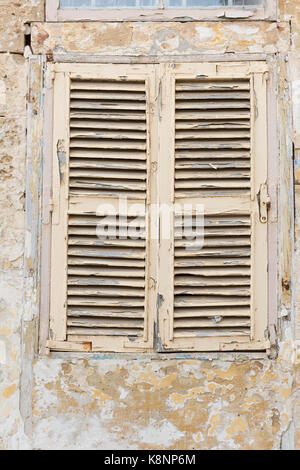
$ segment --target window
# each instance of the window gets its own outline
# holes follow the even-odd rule
[[[194,19],[218,19],[227,17],[229,18],[276,19],[276,3],[272,0],[47,0],[47,21],[62,21],[75,20],[79,21],[90,20],[109,20],[120,21],[124,20],[137,21],[143,21],[152,20],[157,21],[167,19],[175,21],[180,20],[185,16],[184,11],[189,10],[188,17]]]
[[[48,347],[54,350],[112,351],[117,352],[255,350],[264,350],[270,345],[265,336],[268,324],[267,132],[266,95],[267,66],[262,62],[233,63],[136,65],[88,65],[54,64],[53,197],[51,259],[50,331]]]
[[[114,8],[160,8],[160,0],[60,0],[60,8],[64,9],[69,8],[73,9],[76,8],[88,9],[89,8],[93,9]],[[253,7],[262,5],[265,0],[164,0],[161,5],[165,8],[191,8],[224,7],[226,6],[231,7]]]

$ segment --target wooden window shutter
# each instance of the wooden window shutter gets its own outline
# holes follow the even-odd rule
[[[267,336],[268,314],[268,289],[267,158],[267,96],[266,92],[267,70],[266,63],[229,63],[165,65],[163,79],[164,96],[161,117],[160,187],[161,204],[175,204],[171,238],[160,239],[159,266],[159,298],[160,302],[159,329],[162,344],[161,350],[201,351],[238,350],[263,350],[269,347]],[[198,231],[197,215],[202,204],[204,209],[204,236],[203,245],[191,242],[183,230],[184,221],[197,233],[201,231],[201,218]]]
[[[150,103],[154,101],[155,87],[154,66],[134,65],[82,65],[63,64],[55,66],[54,94],[53,199],[51,265],[50,336],[48,348],[56,350],[93,351],[146,351],[152,348],[153,338],[151,313],[157,300],[149,286],[150,279],[155,277],[155,263],[149,263],[151,249],[155,247],[150,240],[146,206],[151,203],[153,191],[149,182],[151,159],[151,138],[156,132]],[[118,201],[127,199],[128,212]],[[117,235],[112,239],[106,235]]]

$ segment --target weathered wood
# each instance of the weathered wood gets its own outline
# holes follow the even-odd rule
[[[111,92],[116,92],[118,91],[123,93],[126,92],[136,92],[145,93],[145,85],[143,81],[137,82],[130,82],[130,80],[122,81],[121,83],[116,80],[105,80],[107,81],[100,80],[94,80],[92,81],[83,77],[81,80],[72,79],[71,86],[72,94],[74,90],[93,90],[97,92],[105,90]],[[113,93],[112,97],[116,96]]]
[[[216,276],[206,277],[194,275],[192,274],[188,275],[175,276],[174,283],[175,287],[178,286],[183,286],[192,287],[197,286],[202,287],[213,286],[217,288],[220,286],[239,286],[241,285],[250,286],[251,281],[250,276],[238,277],[230,277],[226,276],[224,277],[220,276],[218,277]]]
[[[253,277],[253,269],[258,270],[261,266],[259,258],[253,258],[255,251],[259,249],[264,263],[266,259],[266,247],[267,233],[264,227],[257,228],[254,222],[257,212],[254,196],[255,178],[261,179],[261,175],[255,168],[265,168],[267,152],[263,155],[260,148],[261,137],[256,136],[258,129],[254,119],[255,113],[254,102],[264,117],[264,122],[260,121],[262,134],[266,128],[266,115],[264,111],[265,91],[260,95],[260,103],[252,97],[256,89],[261,93],[261,74],[253,69],[253,74],[235,82],[234,76],[238,69],[233,67],[231,80],[210,64],[212,69],[205,76],[196,76],[197,66],[178,66],[172,75],[176,83],[176,93],[170,97],[175,105],[175,195],[178,215],[175,219],[174,242],[174,255],[169,248],[170,256],[174,256],[174,273],[164,274],[174,281],[174,291],[170,292],[164,311],[163,341],[165,348],[191,350],[206,347],[217,350],[237,336],[249,344],[250,338],[255,340],[255,348],[260,341],[262,348],[265,342],[262,334],[254,338],[254,323],[258,310],[253,311],[253,300],[263,292]],[[204,222],[196,219],[197,205],[203,204]],[[265,307],[260,324],[266,325],[267,311]],[[187,217],[186,208],[189,203],[193,207],[189,211],[189,217],[182,218],[181,210]],[[189,232],[185,233],[186,224],[197,239],[191,239]],[[268,271],[264,265],[261,279],[265,279]],[[258,147],[260,152],[259,163],[254,156]],[[256,236],[261,237],[261,248],[256,243]],[[169,303],[175,307],[170,313]]]
[[[95,307],[87,306],[83,307],[77,306],[68,306],[67,312],[69,317],[86,317],[84,316],[93,317],[99,317],[104,318],[111,317],[115,319],[118,318],[126,318],[124,319],[133,318],[144,318],[144,309],[140,307],[130,307],[126,308],[110,307]]]
[[[85,116],[78,118],[73,118],[71,114],[70,128],[75,129],[79,128],[92,129],[100,129],[111,130],[115,129],[119,130],[132,130],[133,125],[131,120],[122,121],[118,120],[114,121],[115,120],[103,119],[90,119],[87,115],[86,119]],[[145,122],[139,122],[139,121],[134,124],[135,131],[146,131],[147,127]]]
[[[132,140],[146,140],[146,134],[143,132],[137,132],[132,129],[127,131],[123,130],[116,131],[110,130],[96,130],[84,129],[82,128],[79,130],[72,128],[70,134],[71,138],[80,138],[99,139]]]
[[[136,287],[145,288],[145,282],[144,278],[135,278],[133,277],[127,278],[109,277],[108,275],[103,277],[98,277],[92,276],[90,272],[85,276],[71,276],[68,269],[68,285],[73,286],[123,286],[130,287],[133,285]]]
[[[104,267],[99,266],[95,267],[96,266],[91,266],[83,267],[79,265],[75,266],[69,265],[68,272],[69,276],[88,276],[89,278],[95,276],[99,276],[116,277],[120,279],[124,278],[126,279],[131,277],[144,279],[145,272],[143,268],[117,268],[110,266]]]

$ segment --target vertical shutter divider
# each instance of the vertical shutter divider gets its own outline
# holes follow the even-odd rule
[[[175,133],[175,78],[172,72],[172,65],[166,64],[160,64],[161,95],[161,101],[159,139],[160,143],[159,154],[159,196],[160,218],[159,262],[159,297],[158,301],[159,309],[159,332],[162,345],[159,342],[158,349],[163,349],[173,336],[173,294],[174,290],[173,281],[173,251],[174,249],[173,230],[174,176],[174,155]]]

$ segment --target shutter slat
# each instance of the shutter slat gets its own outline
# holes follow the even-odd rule
[[[134,150],[146,150],[146,144],[138,141],[125,141],[113,139],[112,141],[99,138],[93,140],[91,139],[79,139],[73,138],[70,144],[71,149],[76,148],[104,150],[115,150],[122,149],[129,150],[127,149]],[[120,158],[120,155],[117,157]]]
[[[114,103],[116,99],[123,101],[140,101],[145,102],[145,91],[137,92],[127,92],[124,90],[115,90],[111,91],[108,90],[102,91],[94,89],[95,90],[91,90],[84,89],[86,90],[72,90],[71,95],[71,99],[76,100],[101,100],[110,101]]]
[[[184,160],[178,159],[175,165],[175,170],[181,170],[181,169],[190,170],[194,169],[199,170],[216,170],[220,170],[244,169],[250,169],[250,161],[248,160],[243,161],[243,160],[236,161],[228,160],[219,160],[215,158],[214,162],[204,161],[200,161],[196,159],[190,160]],[[177,171],[177,175],[179,172]]]
[[[194,295],[190,296],[179,295],[175,297],[175,301],[174,303],[175,307],[181,307],[185,306],[190,307],[196,307],[215,306],[220,308],[222,306],[241,306],[246,305],[250,306],[250,298],[245,296],[246,297],[242,297],[225,296],[221,295],[219,296],[215,295],[215,296],[211,295],[201,296]]]
[[[127,130],[132,131],[132,121],[121,121],[119,120],[115,121],[106,119],[100,120],[102,119],[91,119],[87,118],[71,118],[71,129],[75,130],[76,129],[87,129],[85,130],[93,129],[114,130],[122,131]],[[136,122],[135,125],[135,131],[146,131],[147,127],[145,122]]]
[[[90,226],[94,227],[104,222],[106,224],[110,225],[118,230],[121,227],[130,227],[130,224],[136,220],[136,216],[131,216],[125,217],[117,214],[115,215],[108,215],[103,217],[99,216],[82,214],[83,215],[79,215],[69,214],[69,226]],[[145,218],[139,218],[139,227],[145,228]]]
[[[179,170],[176,171],[176,176],[177,180],[192,180],[221,179],[238,179],[247,178],[249,181],[250,175],[250,171],[242,170],[237,168],[233,168],[228,170],[219,170],[217,166],[214,171],[209,171],[205,169],[199,169],[201,170],[196,169],[190,170],[189,169]],[[72,176],[74,174],[71,172]]]
[[[250,100],[250,94],[249,89],[247,90],[234,91],[230,90],[222,89],[223,90],[205,91],[194,90],[186,91],[177,91],[175,95],[177,102],[181,100],[186,102],[192,100],[204,100],[208,103],[213,100]]]
[[[125,287],[121,286],[116,288],[112,286],[84,286],[86,285],[80,286],[72,286],[72,285],[68,287],[68,295],[73,296],[79,295],[80,296],[98,296],[100,297],[111,296],[116,298],[121,297],[144,297],[144,289],[142,288]]]
[[[82,317],[80,318],[69,318],[67,322],[68,326],[80,327],[89,328],[114,328],[112,327],[119,328],[136,328],[143,329],[143,319],[136,319],[132,318],[128,319],[114,318],[96,318]]]
[[[230,120],[231,119],[250,119],[250,111],[247,109],[233,109],[229,106],[230,109],[220,110],[222,109],[217,109],[213,111],[206,108],[205,103],[203,107],[206,111],[198,111],[199,108],[195,106],[197,109],[197,111],[188,109],[189,110],[176,109],[176,121],[187,120],[191,120],[195,121],[202,119],[211,119],[215,120],[226,119]],[[221,107],[224,108],[224,106]]]
[[[222,276],[223,281],[228,276],[237,276],[242,281],[241,277],[250,275],[250,269],[247,267],[234,267],[230,266],[224,268],[215,266],[214,268],[205,268],[197,267],[199,268],[194,267],[194,268],[191,272],[189,268],[183,268],[185,267],[179,268],[180,267],[175,268],[175,275],[189,275],[189,277],[198,276],[205,276],[205,278]],[[182,276],[178,277],[179,281]]]
[[[121,128],[123,128],[123,120],[129,123],[133,121],[138,121],[138,126],[143,125],[143,120],[145,123],[146,117],[145,112],[143,111],[130,112],[130,113],[123,111],[116,112],[114,111],[88,110],[78,110],[72,109],[74,110],[70,110],[70,118],[73,119],[98,120],[102,125],[103,121],[108,122],[108,126],[111,121],[121,121]]]
[[[250,318],[244,318],[240,319],[232,318],[224,317],[226,318],[218,317],[213,317],[210,319],[183,319],[183,318],[176,320],[175,330],[181,328],[208,328],[212,327],[218,329],[226,328],[231,327],[251,327]],[[223,334],[220,331],[219,334]]]
[[[142,319],[144,316],[144,312],[143,308],[139,307],[120,308],[116,307],[95,307],[87,306],[83,307],[77,306],[70,306],[68,309],[68,317],[89,317],[114,318],[112,319],[123,318],[127,319],[130,318],[137,318]]]
[[[249,286],[250,284],[250,276],[240,277],[223,277],[211,276],[210,278],[193,275],[184,275],[180,276],[176,275],[174,283],[175,287],[180,286],[186,286],[191,288],[195,286],[200,287],[214,286],[217,288],[220,286],[238,286],[242,285]],[[180,292],[177,290],[178,294]]]
[[[250,185],[249,178],[245,177],[245,179],[240,179],[237,177],[236,179],[228,180],[224,178],[217,179],[217,181],[212,179],[211,180],[203,178],[204,179],[195,179],[184,181],[180,180],[176,180],[175,189],[185,189],[185,188],[193,190],[204,188],[208,188],[227,189],[232,188],[241,189],[245,188],[249,189]]]
[[[141,92],[145,92],[145,82],[141,81],[137,81],[133,82],[129,80],[125,80],[118,82],[118,79],[110,80],[89,80],[84,78],[79,80],[72,79],[70,88],[73,90],[94,90],[98,92],[104,90],[109,91],[107,92],[116,91],[126,92],[128,91],[137,92],[137,91]]]
[[[250,135],[249,130],[243,130],[235,129],[237,130],[227,129],[225,131],[223,127],[223,130],[215,129],[217,130],[211,130],[193,129],[193,131],[181,130],[176,131],[176,140],[191,139],[196,140],[196,139],[200,140],[215,139],[249,139]]]
[[[181,258],[175,258],[174,263],[175,268],[178,267],[186,267],[192,268],[197,267],[216,267],[220,266],[224,267],[227,266],[231,268],[234,266],[250,266],[251,264],[250,256],[243,257],[238,254],[234,259],[229,253],[228,257],[224,257],[224,253],[216,254],[216,257],[207,257],[208,253],[202,257],[196,255],[194,258],[188,257],[188,253],[184,258],[184,254]]]
[[[129,329],[124,327],[120,328],[110,329],[112,328],[92,328],[86,327],[82,328],[78,327],[68,327],[67,330],[68,335],[73,336],[77,335],[87,336],[85,335],[94,336],[120,336],[120,337],[124,336],[128,337],[129,336],[142,336],[143,332],[142,329],[133,328]]]
[[[220,111],[220,108],[237,109],[246,109],[244,110],[250,109],[249,99],[230,101],[223,100],[219,99],[217,100],[208,101],[196,100],[180,100],[176,101],[176,110],[191,110],[198,109],[196,110],[205,109],[215,109]]]
[[[72,256],[96,257],[99,258],[118,258],[121,260],[122,258],[137,259],[145,259],[145,248],[128,249],[121,247],[110,247],[109,249],[106,247],[102,248],[88,247],[83,246],[79,247],[73,246],[69,246],[68,254]]]
[[[176,150],[180,150],[205,149],[214,149],[218,150],[229,149],[233,150],[236,149],[250,149],[250,144],[249,139],[243,139],[232,140],[218,139],[220,140],[215,139],[209,140],[192,139],[190,140],[177,141],[175,146]]]
[[[133,307],[144,307],[144,299],[139,297],[136,298],[131,296],[128,300],[125,295],[125,297],[117,297],[113,296],[109,297],[91,296],[82,296],[68,296],[68,306],[104,307],[108,308],[117,306],[120,307],[127,307],[130,309]]]
[[[246,119],[242,120],[236,120],[232,119],[227,121],[217,120],[211,120],[203,118],[204,119],[200,120],[183,121],[177,120],[176,125],[176,130],[192,130],[190,129],[199,130],[231,130],[250,129],[250,121]]]
[[[113,191],[121,190],[124,191],[136,191],[138,190],[144,192],[146,189],[146,183],[140,182],[139,181],[135,182],[124,181],[120,179],[106,178],[108,179],[102,178],[97,179],[95,178],[84,178],[80,179],[75,177],[73,179],[71,176],[70,184],[70,188],[77,188],[82,189],[86,188],[91,189],[105,189]]]
[[[96,227],[81,227],[71,226],[69,229],[69,235],[95,235],[96,231]],[[124,227],[124,229],[130,238],[135,239],[140,238],[145,239],[146,234],[144,230],[137,230],[134,228],[128,227]],[[97,227],[97,235],[105,237],[115,237],[120,234],[116,232],[116,228],[112,226],[112,227],[107,229],[106,227],[102,229],[101,227]]]
[[[209,239],[206,235],[203,242],[193,240],[189,241],[188,239],[182,237],[179,239],[175,240],[175,248],[180,248],[184,247],[186,250],[186,254],[188,255],[190,250],[194,251],[201,250],[204,248],[217,247],[215,248],[230,247],[246,247],[251,245],[251,242],[249,236],[242,237],[225,235],[225,236],[218,238],[209,237]],[[194,233],[194,237],[198,235],[199,237],[199,232],[195,231]],[[177,250],[176,252],[176,256],[180,256]]]
[[[90,254],[90,251],[88,256],[81,254],[81,250],[73,250],[74,255],[69,253],[68,264],[72,266],[102,266],[100,267],[106,266],[110,266],[124,268],[122,267],[135,268],[140,268],[145,266],[145,261],[140,259],[131,259],[129,258],[117,259],[106,257],[101,258],[100,256],[96,255],[94,257],[94,253]]]
[[[69,246],[95,246],[99,247],[104,246],[108,246],[115,249],[117,247],[122,247],[145,248],[145,241],[138,239],[131,239],[127,238],[122,239],[118,238],[115,240],[112,238],[107,237],[107,239],[103,238],[104,239],[97,238],[90,236],[83,237],[73,236],[69,236]]]
[[[141,180],[146,181],[147,176],[145,171],[136,171],[136,167],[133,171],[120,170],[114,169],[113,171],[109,170],[87,169],[86,168],[74,169],[71,168],[70,173],[70,178],[87,178],[103,180],[103,179],[108,180],[116,180],[120,179],[131,180]]]
[[[146,163],[138,160],[128,161],[124,159],[122,160],[117,160],[91,159],[77,158],[76,160],[72,160],[70,164],[71,169],[75,168],[77,169],[82,168],[86,169],[107,170],[113,171],[111,170],[146,170]]]
[[[119,161],[141,160],[146,161],[146,152],[134,151],[130,152],[124,151],[120,149],[117,151],[113,151],[105,149],[100,150],[80,149],[70,149],[70,155],[71,159],[81,159],[86,159],[88,163],[94,159],[103,159],[107,162],[108,160],[112,160],[112,164],[116,158]],[[77,162],[74,160],[70,163]]]
[[[130,131],[122,130],[117,131],[97,129],[93,130],[83,128],[75,129],[71,128],[70,135],[72,138],[95,139],[102,139],[125,140],[141,140],[146,141],[146,134],[143,132],[138,132],[131,130]],[[232,133],[232,136],[235,137],[235,133]],[[242,137],[247,134],[241,134]]]
[[[73,286],[120,286],[125,287],[123,286],[129,287],[133,285],[133,284],[137,287],[145,287],[145,282],[144,278],[136,278],[132,277],[128,278],[123,278],[109,277],[109,273],[104,277],[97,277],[93,276],[90,272],[85,276],[71,276],[68,270],[69,277],[68,275],[68,285]]]
[[[245,328],[239,327],[235,329],[231,328],[224,328],[220,329],[212,328],[211,329],[207,328],[200,328],[196,329],[188,328],[184,328],[178,329],[174,328],[174,338],[192,338],[196,337],[201,338],[212,337],[210,338],[217,337],[226,337],[230,338],[235,337],[249,337],[250,333],[250,328]]]
[[[187,286],[183,287],[175,286],[174,293],[175,291],[175,295],[189,295],[193,296],[202,295],[206,296],[210,295],[229,296],[242,296],[240,297],[250,296],[250,290],[244,286],[240,287],[241,286],[233,286],[229,285],[225,286],[218,286],[218,281],[216,281],[215,285],[211,287],[209,286]]]
[[[207,79],[195,80],[182,80],[176,82],[176,91],[205,91],[210,90],[215,91],[219,90],[220,91],[243,90],[247,91],[250,90],[250,85],[248,79],[235,80],[230,78],[226,80],[224,79],[215,78],[214,80]]]
[[[77,266],[69,265],[68,272],[69,276],[86,276],[90,277],[95,276],[106,276],[109,278],[115,277],[120,279],[117,281],[121,282],[123,277],[127,279],[127,278],[133,278],[131,277],[144,279],[145,272],[143,268],[133,268],[135,269],[125,268],[104,267],[98,266],[100,267],[90,266],[82,267],[81,265]]]
[[[119,110],[122,111],[145,111],[146,107],[145,103],[138,101],[134,102],[126,101],[123,102],[118,100],[104,100],[100,101],[94,100],[85,100],[71,99],[71,110],[78,110],[82,109],[89,110],[105,110],[106,112]]]
[[[236,160],[249,159],[249,151],[241,151],[241,150],[218,148],[212,151],[205,147],[203,149],[197,150],[188,148],[183,151],[177,151],[175,156],[176,158],[175,165],[181,159],[194,159],[203,160],[209,159],[215,161],[221,159],[233,159],[235,164]]]
[[[234,228],[214,227],[215,228],[206,227],[205,231],[206,239],[206,243],[209,238],[216,236],[223,238],[238,235],[244,236],[248,236],[251,234],[250,229],[244,228],[238,228],[240,227]],[[189,230],[193,227],[187,225],[183,228],[179,227],[174,230],[174,235],[175,240],[180,239],[184,236],[188,235]],[[202,229],[200,224],[199,230],[202,234]],[[194,227],[195,232],[197,227]]]
[[[219,321],[222,317],[240,318],[241,317],[249,317],[249,310],[248,306],[235,306],[227,307],[221,305],[220,308],[212,307],[198,307],[194,308],[182,307],[176,307],[174,310],[174,318],[200,318],[198,319],[207,318],[213,318],[215,322]]]

